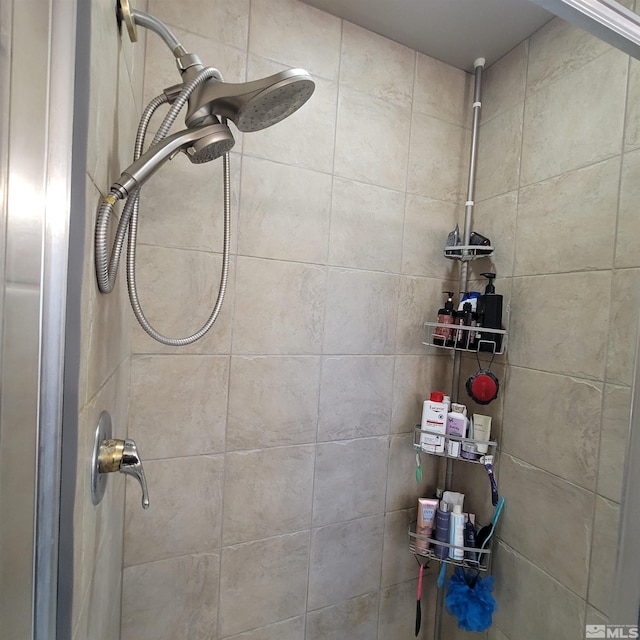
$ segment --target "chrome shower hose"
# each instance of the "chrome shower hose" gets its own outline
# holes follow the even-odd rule
[[[126,264],[128,293],[132,308],[138,322],[149,335],[160,343],[170,346],[183,346],[193,343],[206,334],[216,321],[222,305],[228,282],[230,242],[230,161],[228,152],[223,154],[224,220],[222,269],[218,294],[213,310],[204,325],[192,335],[182,338],[170,338],[158,332],[147,319],[140,304],[136,285],[136,247],[140,189],[136,188],[128,196],[120,218],[110,258],[107,251],[109,223],[116,203],[122,196],[121,191],[112,187],[108,196],[105,197],[98,211],[95,236],[95,259],[96,273],[99,290],[103,293],[110,293],[113,289],[116,279],[125,236],[128,230],[127,260]],[[220,72],[213,68],[205,68],[189,83],[184,87],[172,105],[155,135],[151,147],[165,137],[193,91],[205,80],[212,77],[221,80]],[[144,142],[151,117],[158,108],[169,101],[166,95],[162,94],[152,100],[145,109],[139,125],[134,148],[134,161],[138,160],[142,153]]]

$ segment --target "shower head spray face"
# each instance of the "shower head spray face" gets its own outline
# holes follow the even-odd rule
[[[315,88],[315,84],[308,73],[300,68],[280,72],[260,80],[237,84],[220,81],[212,78],[206,81],[195,90],[190,99],[186,122],[188,128],[208,123],[215,116],[222,116],[232,120],[240,131],[247,132],[259,131],[279,122],[299,109],[311,96]]]

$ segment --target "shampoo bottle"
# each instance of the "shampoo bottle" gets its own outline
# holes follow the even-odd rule
[[[439,507],[436,512],[436,519],[435,540],[439,542],[449,543],[450,535],[450,514],[448,510],[448,504],[442,500]],[[444,559],[449,556],[449,547],[441,545],[435,545],[435,549],[434,551],[437,558]]]
[[[443,308],[441,308],[438,312],[437,320],[438,324],[453,325],[454,321],[454,307],[452,298],[453,292],[445,292],[449,296]],[[434,344],[441,346],[452,346],[453,340],[453,326],[450,327],[442,326],[435,327],[433,340]]]
[[[493,273],[482,273],[481,275],[489,280],[484,293],[478,300],[478,321],[482,327],[493,329],[502,329],[503,296],[496,294],[493,282],[497,274]],[[480,331],[480,337],[479,350],[487,352],[496,352],[500,351],[502,343],[502,335],[494,333]]]
[[[453,511],[450,516],[450,544],[455,546],[451,547],[449,555],[452,559],[459,560],[464,560],[464,532],[465,520],[462,508],[459,504],[453,505]]]

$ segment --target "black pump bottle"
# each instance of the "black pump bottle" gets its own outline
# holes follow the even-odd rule
[[[478,302],[478,320],[481,326],[490,329],[502,329],[503,296],[495,293],[495,287],[492,282],[496,277],[496,273],[481,273],[482,276],[488,278],[489,282],[486,286],[484,294],[479,297]],[[502,345],[502,335],[494,333],[480,331],[479,351],[488,352],[499,352]]]

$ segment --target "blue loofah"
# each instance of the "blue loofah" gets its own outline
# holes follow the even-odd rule
[[[475,575],[468,580],[462,567],[457,567],[449,580],[445,602],[447,611],[457,618],[459,627],[467,631],[474,631],[479,632],[487,630],[492,624],[492,615],[497,606],[492,594],[495,579],[491,576],[484,579]]]

